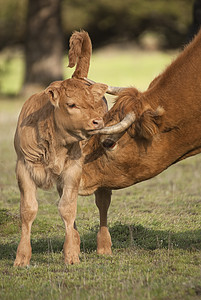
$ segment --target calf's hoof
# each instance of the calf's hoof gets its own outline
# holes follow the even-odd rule
[[[80,248],[80,238],[79,234],[77,230],[73,229],[72,235],[70,239],[68,235],[67,234],[65,241],[64,246],[63,250],[64,248],[65,263],[68,264],[76,264],[80,262],[79,258]]]
[[[79,256],[75,254],[73,255],[66,255],[65,258],[65,264],[70,264],[68,265],[76,264],[80,263]]]
[[[99,247],[101,248],[97,248],[97,254],[104,255],[112,255],[112,252],[111,247]]]
[[[17,255],[17,256],[14,262],[14,267],[24,267],[29,266],[30,262],[30,257],[26,257],[25,255]]]
[[[32,252],[32,249],[30,244],[25,244],[27,243],[20,242],[20,243],[17,250],[16,258],[14,262],[14,266],[17,267],[24,267],[29,266]]]

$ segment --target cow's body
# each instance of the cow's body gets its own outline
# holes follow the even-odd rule
[[[75,33],[71,40],[73,43],[71,50],[75,48],[78,52],[78,64],[75,72],[73,78],[62,81],[55,82],[42,92],[34,95],[27,100],[23,106],[19,117],[14,141],[17,157],[16,174],[21,194],[21,200],[20,209],[22,224],[22,233],[14,266],[24,266],[28,265],[31,257],[31,246],[30,241],[31,227],[37,213],[38,207],[36,196],[36,191],[37,187],[48,189],[56,182],[58,191],[61,197],[59,204],[59,211],[64,222],[66,233],[64,248],[65,262],[71,264],[79,261],[80,242],[78,233],[74,227],[74,223],[76,214],[78,190],[81,176],[83,160],[81,141],[87,139],[93,130],[102,128],[104,123],[102,118],[106,109],[106,105],[102,98],[107,88],[106,85],[97,84],[93,87],[88,85],[76,76],[77,71],[81,77],[87,75],[89,65],[90,51],[91,46],[89,38],[85,32]],[[71,58],[77,58],[71,52]],[[87,47],[86,52],[88,56],[82,50]],[[86,59],[82,65],[82,57]]]
[[[96,191],[96,202],[100,212],[101,225],[98,235],[98,253],[111,253],[111,241],[109,233],[107,229],[107,210],[110,204],[111,190],[127,187],[155,176],[173,164],[183,159],[201,152],[201,30],[193,41],[184,50],[172,64],[159,76],[151,83],[149,89],[142,93],[133,88],[124,89],[119,95],[115,104],[107,114],[104,121],[108,125],[119,122],[126,113],[134,111],[136,115],[136,121],[116,143],[113,147],[108,148],[103,146],[109,144],[105,142],[108,139],[112,140],[113,136],[101,137],[102,145],[101,145],[99,137],[93,137],[88,143],[85,149],[86,155],[86,160],[82,177],[80,194],[89,194]],[[157,107],[161,107],[165,110],[157,115],[156,114]]]

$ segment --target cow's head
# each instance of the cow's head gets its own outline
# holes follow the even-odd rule
[[[102,135],[100,139],[102,144],[105,148],[112,149],[117,140],[124,134],[126,130],[131,137],[142,140],[146,142],[150,143],[157,134],[162,126],[163,120],[164,109],[159,106],[154,109],[144,98],[142,93],[140,93],[137,89],[133,88],[124,88],[108,87],[107,92],[114,95],[118,95],[116,102],[109,112],[107,114],[104,119],[106,127],[98,131]],[[86,80],[92,84],[95,82],[88,80]]]
[[[107,85],[103,84],[95,84],[90,86],[80,79],[73,78],[62,81],[58,81],[53,83],[47,88],[46,88],[45,92],[54,108],[54,112],[55,120],[56,125],[61,132],[67,132],[70,136],[76,140],[83,140],[89,137],[88,131],[90,135],[93,134],[93,131],[101,129],[104,126],[103,117],[107,109],[106,105],[103,100],[103,96],[107,89]]]
[[[84,149],[85,161],[80,189],[80,194],[89,194],[95,191],[98,187],[119,188],[128,186],[139,181],[141,177],[150,169],[143,165],[138,168],[142,158],[146,156],[146,161],[145,165],[149,165],[149,157],[146,153],[152,153],[156,147],[157,141],[160,135],[164,112],[163,108],[151,105],[143,98],[143,94],[139,93],[135,88],[129,88],[121,91],[115,103],[108,113],[104,116],[105,127],[99,130],[99,135],[92,138],[86,145]]]
[[[116,140],[125,132],[127,128],[130,136],[138,139],[142,139],[150,142],[158,134],[159,130],[162,125],[164,110],[163,108],[159,106],[154,109],[147,101],[137,89],[133,88],[124,88],[119,94],[115,104],[107,115],[105,119],[105,123],[111,127],[103,129],[99,133],[110,135],[112,140],[113,134]],[[106,139],[103,136],[102,140]],[[116,123],[116,125],[112,125]]]

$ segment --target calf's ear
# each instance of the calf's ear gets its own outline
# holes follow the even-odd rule
[[[89,88],[91,91],[94,97],[95,101],[96,102],[97,102],[103,97],[106,92],[108,88],[108,86],[104,84],[98,83],[96,83],[92,85]]]
[[[161,107],[159,106],[155,111],[151,109],[146,109],[140,117],[140,118],[136,123],[136,133],[140,136],[148,140],[152,140],[154,136],[158,133],[159,133],[160,128],[162,125],[163,121],[163,117],[165,110]]]
[[[59,93],[57,88],[50,86],[49,87],[45,89],[45,93],[48,97],[52,105],[56,107],[59,107]]]

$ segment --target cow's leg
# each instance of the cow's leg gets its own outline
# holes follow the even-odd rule
[[[31,257],[32,250],[30,241],[31,229],[32,224],[37,214],[38,208],[38,204],[36,200],[36,186],[32,179],[31,179],[30,175],[22,161],[17,161],[16,173],[19,187],[21,195],[20,209],[21,223],[21,239],[17,249],[16,260],[15,258],[14,266],[25,266],[29,265]]]
[[[77,199],[80,179],[81,177],[81,171],[82,169],[79,163],[73,162],[72,163],[63,174],[63,192],[59,204],[59,211],[65,225],[65,237],[64,248],[63,246],[64,251],[65,263],[72,264],[79,263],[80,243],[80,239],[78,231],[74,228],[74,224],[76,216],[77,208]]]
[[[103,188],[99,188],[95,193],[95,198],[96,204],[99,210],[100,218],[100,227],[99,231],[97,235],[97,253],[100,254],[112,254],[111,245],[112,247],[111,237],[107,227],[107,213],[110,205],[112,192],[109,190]]]

